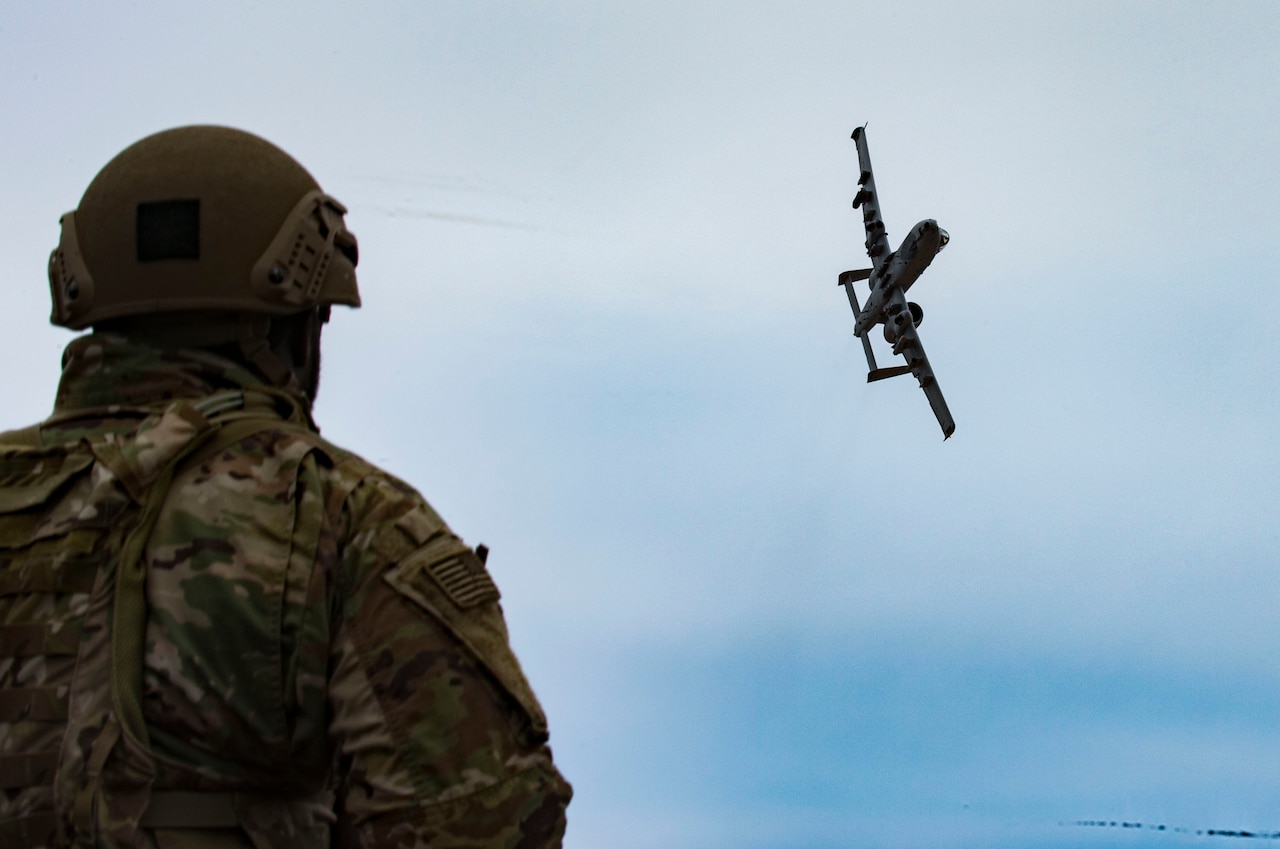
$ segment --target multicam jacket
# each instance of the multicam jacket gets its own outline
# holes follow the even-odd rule
[[[0,435],[0,847],[58,846],[229,849],[233,847],[559,847],[571,790],[552,764],[544,715],[510,648],[496,590],[483,563],[412,488],[320,438],[299,400],[265,387],[246,370],[209,352],[161,352],[112,335],[81,336],[68,347],[54,415],[37,427]]]

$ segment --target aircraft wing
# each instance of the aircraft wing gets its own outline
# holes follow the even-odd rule
[[[893,347],[893,353],[903,355],[907,362],[907,366],[894,369],[884,369],[884,378],[901,373],[900,369],[907,368],[917,379],[928,400],[946,439],[953,435],[955,424],[924,350],[920,337],[907,309],[905,299],[900,291],[895,291],[892,300],[901,302],[900,309],[889,308],[905,320],[892,322],[897,337]],[[870,374],[868,380],[879,379]]]
[[[859,189],[853,201],[854,209],[861,207],[866,231],[865,248],[874,268],[878,269],[891,252],[884,223],[881,216],[865,133],[865,127],[858,127],[853,131],[852,138],[856,143],[860,168]]]

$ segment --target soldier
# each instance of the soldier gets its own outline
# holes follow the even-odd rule
[[[310,416],[319,378],[320,335],[333,303],[358,307],[356,238],[344,227],[344,209],[289,155],[256,136],[226,127],[187,127],[155,134],[125,149],[95,177],[75,211],[67,214],[49,266],[54,325],[92,331],[67,346],[53,415],[38,425],[0,435],[0,847],[239,847],[553,847],[561,844],[571,790],[553,765],[544,715],[513,654],[483,548],[467,548],[414,489],[322,438]]]

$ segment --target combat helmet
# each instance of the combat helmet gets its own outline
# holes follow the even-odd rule
[[[136,142],[113,158],[89,184],[77,208],[61,217],[61,237],[49,260],[53,324],[79,330],[106,320],[175,312],[208,311],[268,318],[336,304],[361,305],[356,282],[357,241],[344,225],[345,206],[322,191],[314,178],[292,157],[266,140],[241,130],[217,126],[188,126],[160,132]],[[240,328],[242,348],[247,334],[264,338],[270,322],[259,320]]]

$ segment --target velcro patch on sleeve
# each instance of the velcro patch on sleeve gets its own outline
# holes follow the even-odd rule
[[[446,593],[455,604],[464,609],[488,602],[499,601],[500,593],[484,566],[473,552],[469,549],[462,553],[431,564],[425,569]]]
[[[463,610],[500,599],[500,593],[480,558],[459,539],[451,534],[444,534],[437,537],[404,559],[403,566],[406,575],[412,575],[414,581],[429,580],[444,593],[453,604]]]

